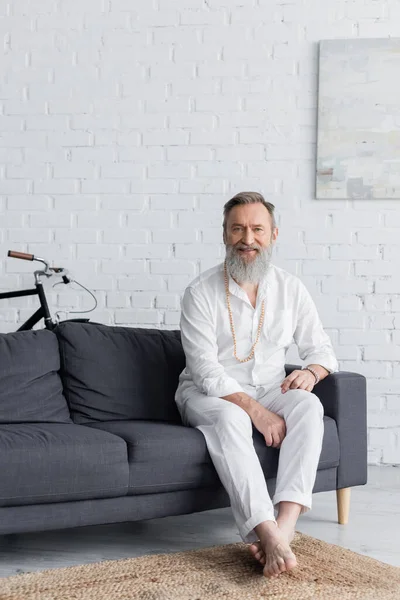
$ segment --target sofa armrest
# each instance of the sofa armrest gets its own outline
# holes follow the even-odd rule
[[[313,390],[320,400],[324,408],[325,415],[334,419],[337,425],[340,449],[340,461],[337,474],[337,489],[360,485],[364,485],[367,481],[367,411],[366,388],[366,378],[360,374],[343,371],[326,376],[324,380],[317,384]],[[300,367],[296,365],[286,365],[287,374]]]

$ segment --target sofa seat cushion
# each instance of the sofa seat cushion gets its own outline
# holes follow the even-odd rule
[[[336,422],[330,417],[324,416],[324,435],[322,448],[318,466],[318,470],[328,469],[339,465],[340,455],[339,440]],[[259,431],[253,428],[253,440],[255,449],[262,465],[263,471],[267,478],[276,477],[278,466],[279,450],[265,446],[265,439]]]
[[[100,431],[73,424],[47,424],[16,424],[0,425],[0,471],[1,475],[0,496],[0,506],[10,506],[115,497],[127,495],[129,472],[126,443],[120,438],[104,431]]]
[[[129,494],[133,495],[182,490],[193,488],[220,485],[219,479],[208,453],[203,434],[197,429],[185,426],[152,421],[115,421],[87,424],[87,427],[103,430],[119,436],[126,442],[128,449],[129,471]]]
[[[150,421],[116,421],[87,424],[87,426],[106,431],[119,436],[127,443],[130,474],[129,479],[129,495],[144,494],[218,485],[220,481],[209,455],[203,434],[196,428]],[[327,469],[339,465],[339,444],[336,424],[334,420],[328,417],[324,417],[325,431],[319,469]],[[255,448],[264,472],[267,478],[276,477],[278,463],[279,451],[266,446],[263,436],[254,428],[253,440]]]
[[[60,368],[60,358],[57,338],[53,332],[46,330],[33,330],[4,334],[0,334],[0,423],[56,422],[61,423],[72,423],[67,403],[63,393],[62,383],[58,372]]]
[[[181,419],[174,399],[179,377],[185,365],[185,359],[179,332],[111,326],[94,323],[65,322],[59,325],[56,330],[60,346],[61,360],[61,375],[64,386],[64,390],[74,422],[81,424],[96,421],[132,420],[136,419],[174,422],[180,423]]]

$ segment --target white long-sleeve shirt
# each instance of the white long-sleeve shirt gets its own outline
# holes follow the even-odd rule
[[[262,300],[265,300],[265,316],[260,338],[253,359],[241,364],[235,357],[224,283],[224,267],[223,263],[206,271],[195,279],[186,289],[181,304],[181,319],[180,324],[183,348],[186,356],[186,367],[180,375],[176,397],[177,401],[188,388],[194,386],[208,396],[220,397],[243,391],[243,386],[262,386],[269,388],[280,384],[285,377],[285,359],[287,350],[293,341],[297,344],[300,358],[310,364],[319,364],[332,373],[339,369],[329,336],[324,331],[315,305],[309,293],[299,278],[271,264],[259,286],[255,309],[251,304],[246,292],[229,276],[230,301],[236,335],[238,358],[247,358],[256,338],[260,320]]]

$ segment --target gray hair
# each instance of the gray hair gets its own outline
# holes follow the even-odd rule
[[[272,226],[273,230],[276,226],[275,216],[274,214],[275,206],[271,203],[266,201],[262,195],[256,192],[241,192],[237,194],[226,203],[224,207],[224,215],[223,228],[226,233],[226,228],[228,216],[232,209],[237,206],[242,205],[254,204],[259,203],[263,205],[268,211],[271,217]]]

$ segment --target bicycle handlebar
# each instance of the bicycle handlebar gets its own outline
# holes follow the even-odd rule
[[[50,323],[53,328],[54,323],[49,312],[41,279],[43,277],[51,278],[54,275],[61,277],[62,281],[53,285],[53,288],[60,283],[68,284],[74,282],[90,294],[95,301],[95,307],[89,310],[79,311],[72,311],[73,313],[92,312],[97,306],[97,300],[93,293],[84,286],[75,280],[70,278],[68,270],[62,267],[50,267],[48,261],[32,254],[9,250],[7,254],[8,257],[31,261],[36,261],[41,263],[45,266],[43,270],[36,270],[34,273],[36,290],[22,290],[22,292],[13,292],[6,294],[0,294],[2,298],[6,298],[30,295],[33,293],[38,293],[41,300],[41,309],[34,314],[18,331],[29,329],[41,319],[40,310],[45,311],[41,316],[45,315],[45,321],[46,327],[50,328]],[[77,319],[86,321],[89,319]]]
[[[35,261],[43,263],[45,267],[43,271],[35,271],[35,277],[43,276],[50,277],[53,275],[58,275],[62,277],[64,283],[69,283],[72,281],[68,276],[67,278],[68,272],[66,268],[60,267],[50,267],[48,263],[45,259],[39,257],[32,254],[24,253],[16,251],[8,250],[8,256],[10,257],[24,260]]]
[[[19,252],[9,250],[8,253],[8,257],[11,257],[24,260],[33,261],[35,257],[34,256],[33,254],[30,254]]]

